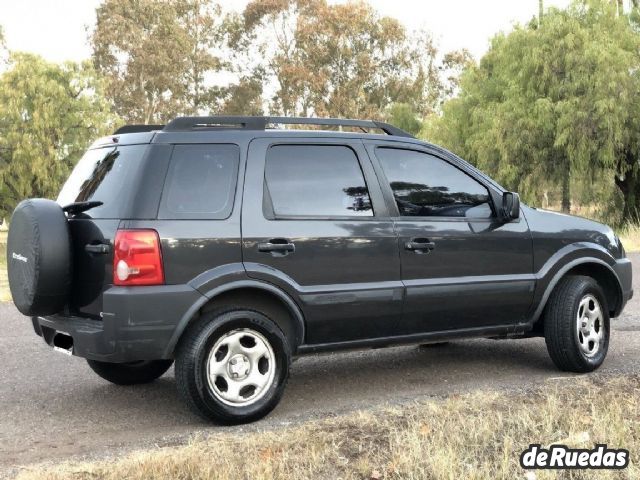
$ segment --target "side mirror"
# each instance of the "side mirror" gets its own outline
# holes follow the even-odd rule
[[[514,192],[503,192],[502,210],[503,218],[507,221],[516,220],[520,215],[520,204],[519,195]]]

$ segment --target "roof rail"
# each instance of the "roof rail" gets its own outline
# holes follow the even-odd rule
[[[164,125],[153,125],[135,124],[133,125],[126,125],[116,130],[113,134],[114,135],[132,133],[138,133],[156,131],[164,129]]]
[[[188,131],[202,129],[236,129],[259,130],[264,130],[267,124],[266,117],[234,116],[193,116],[191,117],[178,117],[171,121],[164,127],[164,131]]]
[[[359,128],[366,132],[371,129],[382,130],[385,134],[403,137],[414,138],[410,133],[386,123],[377,121],[329,118],[285,117],[234,116],[204,116],[202,117],[179,117],[171,121],[164,127],[163,131],[190,131],[202,129],[232,129],[265,130],[272,124],[331,126],[342,126]]]

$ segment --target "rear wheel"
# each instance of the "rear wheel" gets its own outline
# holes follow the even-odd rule
[[[544,327],[547,349],[556,366],[561,370],[582,373],[593,371],[602,364],[608,351],[610,327],[610,321],[605,297],[601,288],[594,279],[584,276],[569,276],[561,280],[554,290],[545,309]]]
[[[90,368],[101,377],[109,382],[120,385],[130,385],[148,383],[162,376],[171,366],[173,362],[172,360],[159,360],[143,361],[123,363],[111,363],[92,360],[87,359]]]
[[[212,312],[204,315],[183,335],[176,354],[176,381],[179,392],[192,411],[205,418],[227,424],[248,422],[259,419],[273,410],[282,396],[288,377],[291,356],[288,342],[279,327],[265,315],[256,311],[240,309],[232,309],[221,312]]]

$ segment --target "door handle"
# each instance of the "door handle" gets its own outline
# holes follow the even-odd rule
[[[86,245],[85,246],[85,251],[89,253],[96,254],[108,254],[110,251],[110,245],[108,244],[88,244]]]
[[[264,243],[258,243],[258,252],[269,253],[276,255],[286,255],[295,252],[295,244],[286,239],[278,238],[274,238],[276,239],[271,239]]]
[[[425,251],[429,252],[435,249],[435,243],[425,238],[415,238],[405,243],[405,250],[415,251],[417,253],[422,253]]]

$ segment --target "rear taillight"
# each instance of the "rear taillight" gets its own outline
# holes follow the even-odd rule
[[[114,285],[128,286],[141,285],[158,285],[164,283],[164,276],[159,237],[155,230],[117,230],[114,243],[113,280]]]

